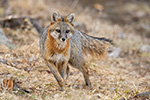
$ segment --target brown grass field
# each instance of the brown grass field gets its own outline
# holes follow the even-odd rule
[[[0,82],[4,79],[12,79],[18,82],[19,86],[31,92],[27,93],[22,90],[16,90],[12,91],[0,88],[0,100],[150,100],[150,96],[148,97],[140,96],[135,98],[134,96],[139,93],[150,91],[150,51],[141,51],[142,46],[146,45],[150,45],[150,24],[149,20],[150,14],[150,8],[148,4],[144,2],[130,2],[120,3],[116,1],[111,0],[107,3],[106,1],[98,5],[103,5],[104,9],[101,13],[91,4],[91,6],[87,6],[80,4],[80,1],[76,0],[69,1],[65,0],[9,0],[9,5],[5,8],[0,6],[0,14],[1,18],[6,17],[6,15],[27,16],[34,18],[38,18],[45,28],[50,22],[50,18],[51,14],[55,11],[65,15],[72,12],[76,13],[76,22],[83,23],[86,27],[87,34],[98,37],[104,37],[112,39],[114,41],[114,45],[111,49],[109,54],[115,51],[120,54],[116,57],[110,57],[103,59],[97,59],[88,57],[88,59],[86,59],[90,73],[90,80],[91,80],[93,89],[90,89],[84,85],[84,80],[81,72],[76,69],[71,68],[71,72],[66,85],[63,91],[59,91],[59,89],[56,81],[48,67],[46,65],[40,54],[39,47],[39,41],[40,37],[38,33],[33,26],[30,30],[23,30],[19,28],[14,29],[8,28],[2,28],[8,38],[12,43],[16,45],[15,49],[10,48],[5,45],[0,45]],[[82,30],[84,28],[80,27],[78,28]]]

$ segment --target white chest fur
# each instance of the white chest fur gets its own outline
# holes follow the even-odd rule
[[[57,54],[55,54],[49,58],[51,60],[56,62],[57,63],[62,62],[68,59],[67,58],[64,54],[55,53]]]

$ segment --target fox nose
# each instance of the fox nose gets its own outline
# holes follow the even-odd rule
[[[65,40],[65,38],[62,38],[63,43]]]

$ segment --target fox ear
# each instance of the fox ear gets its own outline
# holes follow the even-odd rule
[[[67,21],[71,23],[73,22],[75,18],[75,14],[73,13],[72,13],[67,16],[66,17]]]
[[[61,19],[61,15],[59,13],[55,12],[52,14],[51,21],[52,22],[56,22],[60,17]]]

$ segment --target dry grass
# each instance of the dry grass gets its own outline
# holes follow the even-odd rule
[[[71,68],[71,73],[64,91],[62,92],[58,90],[58,86],[56,81],[52,74],[49,70],[44,61],[41,57],[39,49],[39,39],[35,32],[24,32],[19,29],[15,30],[9,29],[4,29],[6,35],[19,47],[13,50],[12,50],[7,47],[3,46],[0,47],[0,50],[3,50],[4,54],[0,54],[0,61],[6,61],[0,64],[0,79],[8,78],[7,79],[11,78],[18,81],[20,86],[31,91],[31,93],[27,93],[23,91],[14,91],[0,90],[0,99],[3,100],[52,100],[101,100],[118,100],[123,97],[127,99],[127,98],[132,97],[136,94],[140,92],[150,91],[150,71],[149,67],[150,63],[150,54],[143,52],[139,52],[140,47],[145,44],[149,44],[148,39],[144,37],[144,39],[137,35],[132,27],[124,27],[117,25],[112,24],[106,20],[101,20],[95,16],[91,16],[92,11],[88,7],[84,9],[78,5],[74,5],[74,8],[69,8],[69,10],[67,6],[64,7],[65,4],[58,1],[56,3],[52,0],[47,1],[45,2],[41,0],[27,0],[25,2],[18,0],[10,1],[10,6],[14,12],[14,14],[21,15],[40,16],[45,26],[48,25],[51,13],[55,11],[61,12],[63,14],[68,14],[68,12],[76,12],[76,21],[85,23],[87,27],[88,34],[95,36],[101,37],[105,37],[113,39],[116,46],[122,49],[121,55],[117,58],[109,58],[104,61],[91,59],[86,61],[89,66],[90,74],[90,79],[92,83],[93,89],[91,90],[84,86],[84,80],[81,72],[75,69]],[[118,38],[118,33],[128,32],[127,37],[124,39]],[[129,30],[124,31],[128,28]],[[73,5],[73,3],[69,3]]]

